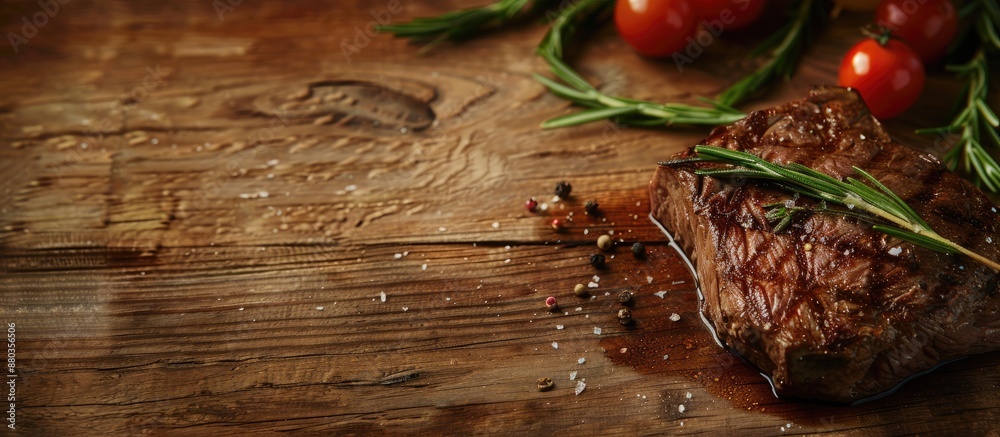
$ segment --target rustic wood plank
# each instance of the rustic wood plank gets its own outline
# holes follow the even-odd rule
[[[0,132],[0,319],[17,323],[19,428],[30,434],[274,434],[290,431],[313,434],[552,434],[565,430],[587,434],[740,433],[752,435],[803,433],[995,433],[1000,411],[996,395],[998,354],[972,357],[917,380],[887,399],[858,407],[837,407],[774,399],[763,379],[715,344],[700,323],[691,277],[648,219],[646,186],[656,161],[697,142],[705,129],[649,130],[602,124],[542,132],[537,123],[571,110],[530,78],[547,67],[531,54],[545,27],[530,21],[466,44],[444,46],[422,57],[405,41],[375,37],[347,60],[339,48],[384,5],[359,2],[257,4],[244,2],[219,18],[211,2],[132,3],[69,2],[17,53],[0,56]],[[572,57],[583,73],[608,91],[650,99],[690,101],[719,91],[753,65],[740,57],[761,35],[723,39],[682,73],[670,63],[638,59],[609,31],[601,31]],[[821,35],[795,81],[765,94],[747,110],[801,97],[812,83],[833,82],[839,58],[866,17],[848,14]],[[886,126],[909,144],[937,151],[935,140],[913,136],[912,128],[938,123],[960,85],[946,75],[934,74],[918,108]],[[587,265],[597,235],[610,231],[620,244],[605,271]],[[636,291],[636,325],[624,328],[614,318],[617,291]],[[457,2],[408,2],[394,21],[450,10]],[[573,182],[573,197],[554,203],[551,188],[560,179]],[[593,299],[571,296],[572,285],[592,281],[600,277]],[[626,249],[634,241],[646,242],[649,258],[636,261]],[[9,24],[37,9],[4,5]],[[541,304],[548,294],[559,297],[562,312],[548,313]],[[582,204],[591,198],[601,202],[601,216],[584,215]],[[549,209],[530,214],[521,205],[533,195]],[[534,380],[552,376],[556,389],[538,393]],[[555,234],[547,224],[556,217],[567,221],[566,230]],[[576,396],[571,371],[588,386]]]

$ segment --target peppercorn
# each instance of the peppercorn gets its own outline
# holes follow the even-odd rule
[[[604,255],[600,254],[592,254],[590,258],[590,263],[593,267],[597,268],[601,268],[605,266],[606,259]]]
[[[575,285],[574,290],[574,295],[578,296],[579,297],[583,297],[587,295],[588,293],[587,289],[584,284],[580,283],[579,283]]]
[[[633,256],[638,259],[642,259],[645,258],[645,247],[641,242],[636,242],[632,245],[631,249]]]
[[[605,251],[611,249],[613,243],[609,235],[600,235],[597,240],[597,246],[601,249]]]
[[[545,304],[546,308],[550,311],[555,311],[557,308],[557,302],[555,297],[551,296],[550,296],[545,300]]]
[[[627,308],[622,308],[618,310],[617,317],[619,322],[623,325],[628,325],[633,322],[631,310]]]
[[[557,232],[561,232],[563,228],[563,222],[559,219],[553,219],[551,222],[551,226],[554,231]]]
[[[630,304],[633,298],[633,293],[627,290],[626,290],[624,291],[623,291],[618,295],[618,299],[621,304]]]
[[[552,379],[548,377],[544,377],[537,380],[537,386],[538,390],[542,392],[550,390],[554,387],[554,383]]]
[[[554,191],[555,195],[563,199],[569,198],[572,188],[571,184],[565,181],[560,181],[562,182],[557,183]]]
[[[585,203],[584,207],[586,212],[591,215],[595,215],[598,213],[598,209],[599,205],[597,201],[593,200],[590,200]]]
[[[525,208],[530,212],[535,212],[537,207],[537,200],[533,197],[531,198],[525,202]]]

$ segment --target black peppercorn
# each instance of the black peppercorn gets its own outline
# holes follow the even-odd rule
[[[627,308],[620,308],[617,314],[618,320],[622,325],[628,325],[633,322],[631,310]]]
[[[562,182],[557,183],[554,191],[555,195],[563,199],[565,199],[569,197],[572,190],[571,184],[565,181],[560,181]]]
[[[591,215],[595,215],[597,214],[599,205],[597,201],[593,200],[590,200],[585,203],[584,207],[586,212]]]
[[[645,257],[645,247],[641,242],[637,242],[632,245],[631,250],[635,258],[641,259]]]
[[[605,266],[606,259],[604,255],[600,254],[592,254],[590,258],[590,263],[593,267],[597,268],[601,268]]]
[[[628,304],[632,301],[633,297],[633,293],[627,290],[622,292],[618,295],[618,299],[621,304]]]

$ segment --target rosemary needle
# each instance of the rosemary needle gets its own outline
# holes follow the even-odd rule
[[[784,188],[797,194],[811,197],[821,201],[821,211],[840,212],[826,208],[825,203],[841,205],[848,208],[847,214],[858,217],[855,211],[862,211],[883,220],[889,224],[875,224],[872,229],[931,250],[951,254],[959,253],[1000,272],[1000,264],[961,246],[937,233],[908,205],[888,188],[868,173],[854,166],[854,170],[862,179],[848,177],[844,182],[826,174],[796,163],[785,165],[775,164],[749,153],[712,146],[695,146],[696,157],[660,163],[663,167],[695,162],[713,162],[733,165],[739,168],[712,168],[695,170],[695,174],[709,176],[731,176],[774,181]],[[773,209],[767,213],[769,218],[788,218],[785,212],[772,213]],[[781,206],[769,205],[773,208]]]

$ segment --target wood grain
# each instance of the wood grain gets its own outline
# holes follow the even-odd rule
[[[572,110],[530,78],[547,67],[531,53],[546,27],[530,21],[461,45],[445,45],[422,57],[406,42],[379,35],[345,58],[341,47],[388,5],[358,1],[242,3],[220,16],[209,1],[68,3],[17,52],[4,48],[0,81],[0,320],[17,325],[17,428],[27,435],[215,435],[299,433],[308,435],[577,433],[769,435],[830,432],[851,434],[952,433],[996,435],[1000,416],[998,354],[969,358],[909,384],[889,398],[854,408],[778,400],[748,367],[715,345],[700,323],[691,276],[648,219],[646,185],[657,161],[705,137],[704,129],[649,130],[600,124],[544,132],[537,123]],[[721,39],[682,73],[669,63],[636,58],[610,31],[595,29],[572,59],[584,75],[610,92],[657,100],[689,101],[716,93],[753,65],[739,56],[762,37],[754,32]],[[776,87],[745,107],[749,110],[800,97],[815,83],[833,83],[840,58],[866,17],[846,14],[821,33],[793,82]],[[941,141],[913,136],[912,128],[940,123],[960,85],[943,73],[933,73],[920,106],[886,127],[909,144],[938,151]],[[619,244],[604,271],[587,264],[597,235],[611,231]],[[407,0],[393,21],[451,10],[457,2]],[[636,325],[624,328],[614,319],[618,291],[636,292]],[[3,28],[16,33],[21,15],[37,13],[34,4],[0,6]],[[561,179],[573,183],[573,197],[553,203],[551,187]],[[591,299],[572,296],[573,285],[592,281],[600,279]],[[646,242],[649,257],[637,261],[627,250],[633,241]],[[521,205],[533,195],[549,209],[531,214]],[[555,379],[555,389],[540,393],[534,385],[541,376]],[[551,294],[560,300],[560,312],[547,312],[541,302]],[[598,199],[602,215],[585,215],[583,202]],[[565,231],[555,234],[547,224],[556,217],[568,221]],[[588,386],[577,396],[571,371]],[[620,365],[630,352],[636,365]]]

